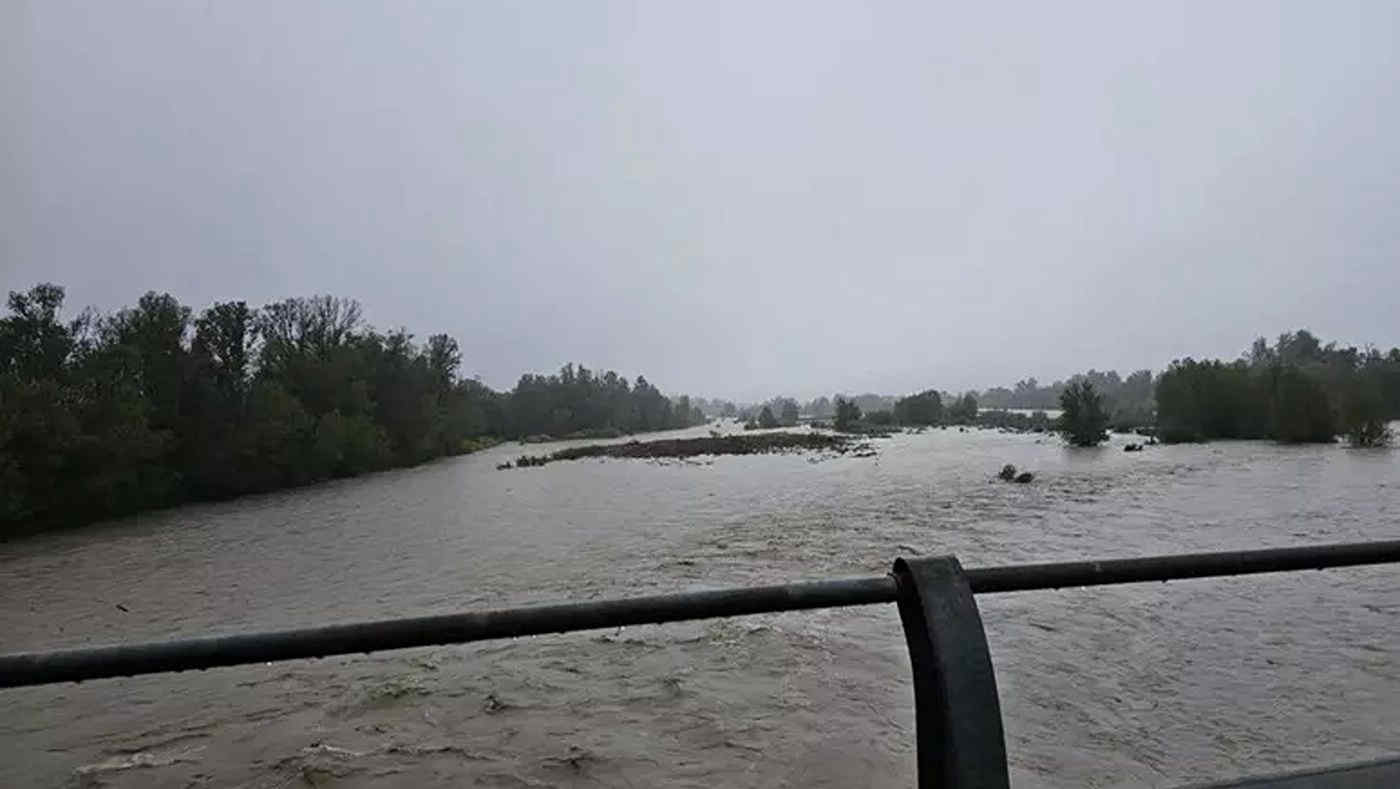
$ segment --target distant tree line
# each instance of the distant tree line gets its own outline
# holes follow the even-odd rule
[[[1272,439],[1284,442],[1332,442],[1341,434],[1356,446],[1380,446],[1394,439],[1388,423],[1400,418],[1400,348],[1387,351],[1324,344],[1306,329],[1281,335],[1273,345],[1261,337],[1242,358],[1232,362],[1177,360],[1159,375],[1143,368],[1124,377],[1115,371],[1092,370],[1042,387],[1033,377],[982,392],[956,395],[931,389],[900,398],[877,395],[819,397],[800,406],[801,413],[816,420],[831,420],[841,430],[930,425],[966,425],[1036,431],[1057,430],[1073,445],[1091,446],[1107,439],[1107,429],[1154,431],[1166,442],[1199,441],[1220,438]],[[790,413],[790,398],[775,398],[764,405],[738,409],[757,421],[766,407],[777,424],[792,424],[775,416]],[[1052,421],[1044,411],[1060,409],[1060,418]]]
[[[611,371],[600,374],[569,364],[554,376],[524,375],[512,391],[498,392],[458,374],[462,359],[456,341],[441,333],[418,345],[404,329],[384,333],[364,325],[357,302],[325,296],[289,299],[255,309],[240,301],[217,303],[197,315],[168,294],[147,293],[133,306],[105,316],[87,310],[68,323],[60,319],[64,289],[47,283],[8,297],[8,314],[0,320],[0,533],[17,527],[79,522],[192,500],[229,497],[410,464],[472,450],[496,441],[540,434],[620,433],[685,427],[705,420],[685,396],[671,401],[640,375],[633,384]]]
[[[733,418],[738,416],[740,408],[733,401],[720,399],[707,399],[702,397],[692,398],[692,406],[700,410],[706,418]]]
[[[1061,398],[1075,383],[1088,382],[1102,399],[1112,426],[1118,429],[1128,429],[1153,425],[1155,410],[1155,383],[1152,371],[1148,369],[1138,370],[1122,378],[1117,371],[1102,372],[1094,369],[1067,379],[1043,386],[1033,377],[1018,381],[1012,388],[994,387],[981,393],[979,400],[985,408],[1037,410],[1062,408]]]
[[[971,393],[956,397],[931,389],[900,398],[881,398],[876,402],[881,407],[875,410],[867,410],[860,405],[862,398],[849,398],[839,395],[834,398],[834,424],[838,430],[858,430],[870,427],[879,428],[898,426],[922,427],[926,426],[981,425],[993,422],[987,426],[1007,427],[1007,418],[1026,417],[1018,414],[980,411],[975,395]]]
[[[897,426],[927,426],[974,425],[1025,430],[1050,428],[1050,421],[1044,413],[1022,414],[1001,409],[981,410],[975,393],[970,392],[957,396],[930,389],[901,398],[876,394],[822,396],[802,404],[792,398],[783,396],[774,397],[762,403],[736,406],[731,401],[696,399],[705,406],[705,412],[723,415],[734,414],[750,429],[785,427],[798,424],[804,417],[818,424],[832,423],[838,430],[848,430],[882,432],[881,428]]]

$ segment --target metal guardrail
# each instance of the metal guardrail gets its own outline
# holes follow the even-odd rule
[[[1400,563],[1400,540],[1293,548],[963,569],[954,556],[896,560],[890,576],[699,592],[345,624],[277,632],[208,637],[166,642],[0,655],[0,689],[85,680],[518,637],[532,635],[775,612],[886,603],[897,603],[911,656],[915,694],[920,787],[1005,787],[1009,782],[1003,730],[994,673],[974,595],[1393,563]]]

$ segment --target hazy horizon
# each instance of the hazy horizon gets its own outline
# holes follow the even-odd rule
[[[1088,369],[1162,369],[1173,357],[1237,357],[1255,337],[1301,328],[1344,344],[1400,345],[1400,167],[1400,90],[1395,57],[1400,9],[1390,4],[1189,4],[1181,8],[878,5],[549,6],[419,4],[411,11],[330,5],[51,4],[10,4],[0,11],[0,98],[12,109],[0,158],[0,292],[51,281],[68,288],[68,310],[127,306],[148,290],[169,291],[191,307],[329,293],[362,301],[370,324],[457,337],[466,373],[498,389],[569,362],[646,377],[667,392],[736,399],[990,388],[1033,376],[1046,383]]]

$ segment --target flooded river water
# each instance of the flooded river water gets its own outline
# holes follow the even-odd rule
[[[966,566],[1400,537],[1400,452],[1228,442],[1121,452],[1122,436],[1100,450],[1074,451],[1035,436],[949,430],[877,440],[878,457],[744,456],[698,462],[583,461],[501,472],[493,467],[523,451],[516,446],[318,487],[173,510],[0,545],[0,652],[104,644],[537,603],[885,573],[898,555],[956,553]],[[896,610],[882,606],[743,618],[0,691],[0,786],[454,786],[525,787],[910,786],[914,775],[913,688]],[[1016,786],[1153,786],[1400,753],[1400,568],[1383,567],[980,597],[998,678]],[[1005,462],[1037,473],[1031,486],[992,481]]]

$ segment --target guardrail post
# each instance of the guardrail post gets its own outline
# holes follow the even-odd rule
[[[922,789],[1008,789],[1009,779],[1004,735],[995,678],[981,618],[963,570],[955,556],[895,560],[892,573],[898,587],[898,606],[911,658],[915,694],[918,759],[918,786]]]

